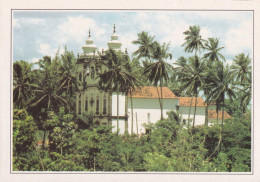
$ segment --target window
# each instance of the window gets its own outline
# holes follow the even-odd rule
[[[106,112],[106,96],[104,94],[103,107],[103,113],[105,116]]]
[[[179,111],[179,107],[180,106],[176,105],[176,111]]]
[[[78,114],[81,114],[81,95],[79,95],[79,103],[78,110]]]
[[[87,67],[86,70],[86,76],[89,76],[89,67]]]
[[[97,96],[96,107],[96,114],[99,114],[99,96]]]
[[[82,73],[80,71],[79,76],[79,81],[82,81]]]
[[[150,122],[150,119],[151,115],[152,114],[148,113],[147,112],[148,122]]]
[[[91,68],[91,78],[94,79],[95,74],[95,70],[93,66]]]
[[[88,111],[88,97],[86,97],[85,104],[85,111]]]

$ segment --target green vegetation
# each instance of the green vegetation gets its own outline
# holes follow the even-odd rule
[[[161,44],[151,37],[148,32],[141,32],[133,43],[139,45],[139,49],[134,52],[132,59],[126,54],[121,54],[109,49],[105,54],[107,71],[99,75],[100,80],[99,86],[105,90],[119,92],[124,91],[129,93],[131,98],[132,91],[142,85],[152,85],[157,86],[161,111],[163,111],[162,94],[162,86],[168,86],[176,96],[188,96],[195,99],[195,107],[192,127],[182,127],[180,114],[173,111],[168,113],[168,117],[161,115],[161,120],[154,124],[146,125],[146,133],[137,135],[132,132],[121,135],[111,132],[111,126],[101,126],[93,121],[93,113],[85,113],[81,116],[77,116],[75,106],[75,92],[79,89],[78,85],[85,86],[84,79],[81,84],[76,77],[76,59],[73,53],[67,50],[62,54],[57,53],[54,58],[46,56],[38,62],[39,69],[32,69],[33,65],[25,61],[16,61],[13,65],[13,159],[13,171],[159,171],[182,172],[251,172],[251,59],[242,52],[234,58],[232,66],[225,65],[225,59],[221,52],[224,48],[219,46],[219,39],[213,38],[205,40],[200,37],[200,26],[191,26],[185,33],[184,51],[191,53],[195,51],[194,56],[186,57],[180,57],[173,65],[167,60],[172,58],[169,48],[170,44]],[[215,125],[208,126],[208,118],[205,116],[205,126],[195,126],[197,96],[203,96],[206,103],[215,103],[217,112],[222,111],[221,125],[218,124],[218,118]],[[225,110],[233,117],[225,120],[223,114]]]

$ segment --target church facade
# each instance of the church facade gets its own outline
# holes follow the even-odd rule
[[[144,124],[155,123],[160,119],[161,114],[156,87],[148,86],[141,87],[140,89],[133,92],[132,97],[133,108],[131,108],[130,100],[130,96],[123,92],[119,92],[119,98],[115,92],[110,92],[99,89],[99,75],[103,73],[108,69],[102,64],[107,62],[103,49],[99,54],[96,46],[93,41],[90,32],[85,44],[82,48],[84,53],[78,55],[77,62],[77,82],[79,90],[76,93],[76,110],[77,114],[83,116],[87,113],[92,113],[94,116],[94,122],[97,122],[101,125],[109,125],[113,127],[111,132],[116,132],[118,127],[120,135],[126,132],[131,133],[132,128],[134,133],[138,134],[145,133],[145,128]],[[188,117],[188,105],[186,102],[192,98],[188,97],[176,97],[169,88],[163,86],[163,107],[164,117],[167,117],[167,112],[172,111],[178,111],[182,116],[182,122],[185,124]],[[198,98],[199,102],[196,114],[196,125],[204,124],[205,120],[205,109],[206,105],[202,98]],[[114,26],[113,32],[111,36],[111,40],[107,43],[109,50],[110,48],[125,54],[121,49],[122,43],[120,42]],[[117,97],[119,101],[119,121],[117,127]],[[212,117],[215,117],[214,110],[214,106],[210,106],[210,112]],[[193,118],[193,111],[190,118]],[[192,103],[192,107],[194,108],[194,103]],[[210,117],[211,121],[215,119]]]

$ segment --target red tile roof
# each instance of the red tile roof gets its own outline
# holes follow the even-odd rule
[[[157,87],[149,86],[145,86],[141,87],[142,88],[136,90],[132,93],[132,97],[135,98],[158,98],[158,96]],[[163,97],[164,98],[168,99],[177,98],[168,87],[162,87]],[[160,87],[158,87],[159,94],[161,97],[161,91]],[[129,95],[128,95],[129,97],[131,96]]]
[[[193,97],[193,100],[192,99],[192,97],[179,97],[179,106],[190,106],[191,102],[191,99],[192,101],[192,106],[195,106],[195,97]],[[204,101],[201,97],[197,97],[197,106],[206,106],[205,102]]]
[[[208,118],[211,119],[217,119],[217,114],[216,110],[208,110]],[[228,119],[232,117],[225,111],[224,112],[224,119]],[[218,117],[220,121],[222,118],[222,110],[218,112]]]

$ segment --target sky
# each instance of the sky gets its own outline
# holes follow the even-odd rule
[[[116,31],[122,44],[122,50],[127,49],[130,56],[134,51],[138,49],[138,45],[133,45],[132,41],[137,40],[137,34],[146,31],[161,43],[170,43],[170,52],[173,56],[173,60],[166,60],[170,63],[174,63],[180,56],[186,57],[191,55],[184,52],[182,45],[185,41],[183,32],[189,29],[189,26],[200,25],[202,38],[206,40],[211,37],[219,38],[219,45],[224,47],[221,53],[225,56],[228,64],[231,64],[235,56],[241,53],[248,54],[252,59],[253,53],[253,11],[142,11],[119,11],[112,10],[108,11],[98,10],[93,11],[89,10],[84,11],[74,10],[40,10],[14,10],[12,15],[13,41],[13,61],[23,60],[34,63],[46,55],[53,57],[59,48],[61,54],[66,46],[69,51],[73,51],[75,55],[83,53],[82,47],[88,37],[88,32],[90,28],[92,39],[99,50],[108,48],[107,44],[113,31],[113,25],[116,24]]]

